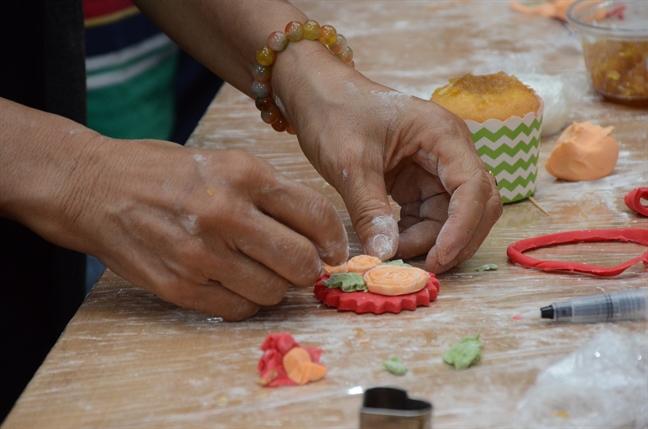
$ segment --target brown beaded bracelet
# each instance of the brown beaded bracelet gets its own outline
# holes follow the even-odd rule
[[[295,134],[295,130],[283,116],[272,97],[272,88],[270,82],[272,71],[272,66],[276,58],[276,53],[284,50],[290,42],[297,42],[303,39],[318,41],[326,47],[345,64],[354,67],[353,52],[347,45],[346,38],[337,32],[333,26],[327,25],[320,26],[315,20],[308,20],[303,24],[298,21],[292,21],[285,27],[285,32],[277,31],[270,34],[267,41],[267,45],[257,50],[256,56],[257,63],[253,70],[254,81],[251,88],[257,109],[261,112],[261,117],[263,121],[271,125],[277,131],[281,132],[286,131],[291,134]]]

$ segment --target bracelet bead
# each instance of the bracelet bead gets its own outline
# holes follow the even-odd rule
[[[263,121],[269,124],[272,124],[278,120],[282,116],[278,108],[273,104],[270,108],[270,109],[261,112],[261,117]]]
[[[264,46],[257,51],[256,56],[257,61],[260,65],[264,66],[268,66],[274,63],[276,56],[276,52],[271,49],[267,46]]]
[[[327,46],[332,44],[336,41],[337,37],[337,33],[334,27],[329,25],[325,25],[320,27],[320,35],[318,39],[323,45]]]
[[[260,81],[262,82],[269,81],[269,80],[271,76],[271,71],[272,71],[271,67],[263,66],[262,65],[257,63],[253,69],[253,76],[256,81]]]
[[[303,24],[304,32],[304,38],[313,41],[319,38],[320,32],[320,26],[316,21],[312,20],[308,20]]]
[[[287,39],[291,42],[297,42],[303,39],[304,32],[303,27],[301,23],[297,21],[293,21],[286,25],[285,32]]]
[[[269,35],[268,40],[268,47],[274,51],[277,52],[283,51],[288,45],[289,41],[288,37],[283,33],[279,31],[275,31]]]
[[[254,80],[252,84],[251,91],[255,99],[255,106],[261,113],[262,120],[272,126],[276,131],[281,132],[285,131],[294,135],[296,132],[294,128],[284,117],[272,97],[272,89],[270,81],[272,74],[272,66],[275,62],[277,53],[286,49],[290,42],[298,42],[303,39],[313,41],[317,40],[345,64],[354,67],[353,52],[347,45],[347,39],[342,35],[337,33],[336,29],[330,25],[320,26],[315,20],[309,20],[302,24],[298,21],[293,21],[287,24],[283,32],[275,31],[268,36],[267,44],[256,51],[256,63],[252,71]]]
[[[347,49],[347,42],[346,38],[342,35],[341,34],[337,34],[336,39],[333,43],[329,45],[329,48],[331,52],[335,54],[339,54],[343,52],[343,51]]]
[[[258,110],[262,112],[265,111],[269,110],[273,105],[274,107],[274,102],[271,97],[267,96],[269,97],[260,98],[256,98],[255,100],[255,104]]]

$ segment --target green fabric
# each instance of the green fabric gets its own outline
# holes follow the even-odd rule
[[[127,139],[140,139],[144,138],[161,139],[169,139],[173,131],[175,114],[174,107],[175,99],[172,84],[177,64],[177,55],[172,55],[157,66],[120,84],[87,91],[88,127],[108,137]]]

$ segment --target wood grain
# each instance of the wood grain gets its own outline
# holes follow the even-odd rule
[[[508,244],[520,239],[559,231],[631,227],[648,229],[648,219],[629,212],[622,199],[631,189],[648,184],[648,111],[607,103],[591,92],[574,102],[569,119],[612,125],[622,152],[612,176],[597,181],[569,183],[552,178],[543,167],[558,136],[543,137],[536,199],[551,215],[547,216],[527,200],[506,206],[503,215],[474,258],[440,277],[441,289],[439,299],[428,308],[378,316],[339,312],[321,305],[309,289],[292,289],[280,304],[262,311],[250,320],[230,324],[211,316],[178,308],[108,272],[101,278],[4,423],[3,428],[69,427],[352,428],[358,427],[362,388],[392,384],[406,389],[409,395],[434,402],[433,427],[442,428],[513,426],[518,401],[534,383],[538,374],[602,331],[614,330],[647,331],[646,321],[580,325],[516,324],[510,319],[518,312],[576,296],[648,286],[648,274],[643,266],[635,266],[616,278],[527,270],[509,263],[505,254]],[[296,1],[311,18],[333,25],[347,37],[356,54],[356,67],[372,79],[407,94],[427,99],[435,88],[464,73],[530,57],[531,65],[547,75],[568,75],[585,81],[585,70],[577,39],[560,22],[513,13],[503,1]],[[352,255],[361,250],[340,197],[315,171],[301,153],[295,137],[277,133],[260,121],[253,102],[227,85],[220,92],[189,142],[192,147],[247,150],[269,161],[282,173],[325,194],[334,202],[349,231]],[[330,369],[324,381],[300,387],[270,389],[256,384],[260,344],[269,333],[289,331],[303,345],[323,348],[322,362]],[[535,257],[614,265],[646,251],[642,245],[582,243],[533,251]],[[463,336],[480,332],[484,345],[483,360],[475,367],[460,373],[442,362],[441,355]],[[405,377],[396,377],[386,372],[380,363],[395,356],[411,368]],[[498,264],[498,271],[475,272],[476,268],[488,263]]]

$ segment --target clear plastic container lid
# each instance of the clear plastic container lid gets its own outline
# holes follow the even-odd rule
[[[579,0],[570,6],[567,12],[567,19],[579,32],[588,34],[629,40],[644,39],[648,40],[648,1],[644,0]]]

